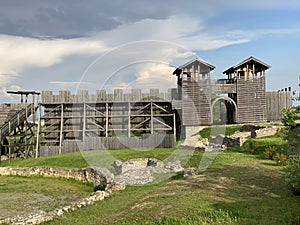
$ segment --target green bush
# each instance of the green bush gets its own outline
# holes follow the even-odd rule
[[[292,225],[300,225],[300,210],[299,208],[297,209],[292,211],[290,215],[289,224]]]
[[[273,158],[276,162],[278,165],[284,165],[286,164],[288,159],[287,155],[286,155],[282,153],[276,153]]]
[[[273,158],[275,154],[276,149],[275,148],[274,146],[267,146],[265,149],[265,150],[264,154],[267,159],[273,160]]]
[[[296,121],[298,118],[297,111],[293,111],[292,109],[283,109],[282,112],[282,120],[281,120],[284,125],[285,126],[289,127],[293,127],[296,126]]]
[[[300,195],[300,155],[296,155],[298,156],[291,156],[289,161],[285,170],[285,180],[295,195]]]

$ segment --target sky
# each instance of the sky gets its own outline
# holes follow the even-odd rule
[[[141,0],[116,0],[112,1],[96,0],[83,1],[77,0],[54,0],[50,1],[30,0],[19,1],[15,0],[0,0],[0,103],[20,101],[16,96],[6,94],[7,90],[32,90],[37,91],[50,90],[57,94],[59,90],[69,90],[73,93],[83,88],[93,94],[98,89],[104,89],[109,92],[116,88],[122,88],[125,92],[135,88],[140,88],[146,91],[150,88],[158,88],[165,91],[176,86],[176,77],[171,75],[175,68],[196,57],[216,66],[212,76],[219,78],[225,78],[222,72],[228,68],[251,56],[255,57],[272,66],[267,72],[267,90],[274,91],[291,86],[293,90],[298,91],[300,68],[300,1],[296,0],[254,0],[250,1],[230,0],[226,1],[216,0],[207,1],[197,0],[182,1],[178,0],[151,1]]]

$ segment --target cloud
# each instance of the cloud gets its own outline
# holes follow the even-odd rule
[[[6,102],[15,103],[19,103],[20,101],[20,96],[11,94],[8,94],[7,91],[8,91],[7,88],[2,86],[2,88],[0,85],[0,102]],[[11,90],[16,91],[21,90],[21,87],[17,85],[11,85],[8,89]]]
[[[227,33],[220,35],[221,34],[215,35],[214,33],[210,33],[204,30],[204,25],[201,19],[181,14],[177,14],[165,19],[145,19],[132,23],[123,24],[112,30],[99,32],[94,35],[95,38],[101,38],[107,45],[114,46],[135,41],[152,40],[166,41],[185,48],[195,50],[202,50],[213,49],[229,45],[247,42],[249,39],[244,38],[240,39],[239,36],[227,35]]]
[[[217,0],[206,1],[192,0],[185,2],[181,0],[169,0],[153,2],[146,0],[133,0],[129,2],[124,0],[113,1],[99,0],[91,0],[87,2],[76,0],[71,1],[54,0],[50,1],[30,0],[23,1],[13,0],[2,2],[0,10],[0,27],[1,33],[15,36],[63,38],[67,39],[77,37],[86,37],[95,32],[100,32],[106,30],[113,30],[122,25],[136,22],[147,19],[163,20],[180,13],[202,19],[206,19],[217,14],[222,11],[246,10],[299,9],[300,5],[299,0],[291,0],[287,1],[277,0],[252,0],[250,5],[248,1],[232,0],[229,1]],[[185,27],[189,27],[186,23]]]
[[[174,68],[169,66],[165,64],[151,63],[144,65],[143,64],[143,68],[140,68],[139,72],[137,74],[137,79],[133,82],[129,84],[131,88],[137,87],[141,87],[144,90],[148,90],[152,88],[157,88],[161,91],[167,92],[165,91],[170,88],[175,88],[177,83],[177,77],[172,75]]]
[[[14,14],[19,18],[18,22],[19,32],[22,34],[26,27],[27,21],[30,26],[36,26],[37,30],[30,30],[28,35],[33,37],[21,37],[9,35],[0,35],[0,56],[2,60],[0,66],[0,86],[6,87],[19,79],[24,79],[22,72],[28,68],[46,68],[63,62],[67,56],[78,55],[82,57],[89,55],[100,55],[104,53],[105,57],[100,57],[96,65],[91,67],[82,81],[77,81],[72,77],[68,77],[67,81],[60,81],[56,79],[49,84],[61,87],[70,87],[80,82],[79,86],[88,87],[98,87],[106,82],[110,86],[109,79],[113,76],[115,85],[129,83],[135,81],[146,89],[146,76],[150,84],[163,86],[163,81],[158,79],[171,70],[166,65],[177,66],[194,56],[192,51],[216,49],[225,46],[249,42],[266,35],[281,34],[288,34],[295,31],[278,29],[250,30],[241,30],[229,29],[225,31],[214,31],[206,29],[203,15],[195,14],[196,7],[190,12],[186,10],[193,6],[199,6],[199,2],[193,2],[189,5],[175,1],[173,5],[162,3],[161,15],[154,10],[153,3],[147,3],[143,1],[137,5],[131,6],[121,1],[115,6],[125,6],[118,14],[109,4],[102,1],[102,5],[84,4],[77,1],[67,9],[64,1],[62,5],[55,7],[49,3],[38,3],[32,10],[25,6],[26,10],[17,15],[18,9],[13,8]],[[218,8],[211,11],[221,10],[222,3],[217,0],[212,3],[204,3],[200,10],[207,10],[209,14],[214,2]],[[46,39],[34,37],[44,35],[49,36],[69,37],[65,39],[59,38]],[[231,1],[225,7],[232,5],[236,7],[242,7],[242,3]],[[88,19],[82,18],[79,8],[82,8],[82,12],[89,13]],[[179,12],[175,9],[174,5],[187,5]],[[98,6],[101,17],[95,16],[90,12],[95,12]],[[102,16],[112,21],[101,20]],[[70,38],[74,36],[86,36],[79,38]],[[133,14],[126,14],[132,11],[137,11]],[[45,33],[42,28],[51,32]],[[0,28],[5,24],[0,22]],[[140,66],[131,66],[134,64],[140,64]],[[17,22],[10,18],[12,23]],[[107,27],[101,26],[103,22]],[[32,14],[35,20],[31,20]],[[101,24],[97,28],[96,23]],[[6,20],[8,15],[4,14]],[[258,4],[255,0],[253,4]],[[144,5],[145,9],[141,10]]]
[[[145,18],[160,19],[166,18],[173,12],[171,5],[166,2],[161,2],[157,5],[145,0],[133,1],[129,3],[125,1],[90,0],[89,2],[84,2],[79,0],[65,1],[58,0],[46,1],[32,0],[22,1],[12,0],[1,3],[0,12],[1,17],[0,28],[3,34],[32,37],[43,37],[45,36],[57,38],[65,38],[84,37],[88,36],[93,32],[113,29],[122,24],[130,22],[135,22]]]
[[[82,89],[88,90],[92,90],[90,89],[96,90],[100,86],[96,84],[91,82],[77,81],[50,81],[49,84],[54,86],[53,89],[57,89],[58,88],[61,90],[69,90],[74,92],[78,90],[79,89],[84,90]],[[78,88],[79,87],[81,88]]]
[[[6,70],[1,70],[4,72],[1,73],[0,71],[0,87],[3,86],[4,86],[10,83],[19,77],[19,75],[17,74],[14,73],[16,72],[10,73],[5,73],[4,71]]]
[[[169,65],[163,63],[155,62],[147,62],[137,65],[133,68],[127,69],[135,74],[135,78],[127,82],[121,82],[123,74],[115,74],[119,78],[119,82],[110,82],[104,85],[104,89],[108,92],[112,92],[114,88],[115,89],[122,89],[126,93],[133,89],[140,89],[146,93],[151,89],[158,89],[162,92],[167,92],[168,89],[172,88],[176,88],[177,84],[177,77],[172,75],[174,68]]]
[[[0,85],[7,85],[17,78],[22,71],[26,68],[35,67],[49,67],[55,64],[62,62],[64,57],[75,54],[94,54],[103,51],[103,46],[99,40],[90,40],[82,38],[80,39],[64,40],[60,39],[48,40],[10,36],[4,35],[0,35],[0,56],[2,60],[0,66],[0,77],[1,75]]]

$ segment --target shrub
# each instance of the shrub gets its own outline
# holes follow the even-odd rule
[[[289,161],[285,170],[285,180],[290,188],[293,192],[294,194],[299,195],[300,193],[300,155],[296,155],[298,156],[291,156]]]
[[[296,126],[296,119],[298,119],[297,114],[297,112],[292,110],[293,109],[283,109],[282,112],[282,120],[281,120],[284,125],[285,126],[289,127],[293,127]]]
[[[265,150],[264,154],[266,158],[272,160],[275,154],[275,147],[273,146],[269,146],[265,148]]]
[[[282,153],[276,153],[273,159],[275,160],[278,165],[284,165],[286,164],[288,159],[287,155],[286,155]]]
[[[300,210],[299,208],[297,209],[292,211],[290,215],[289,224],[292,225],[300,225]]]

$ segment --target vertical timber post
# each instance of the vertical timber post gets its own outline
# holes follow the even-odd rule
[[[2,142],[1,144],[2,140],[2,131],[0,128],[0,163],[1,165],[2,151]]]
[[[61,105],[61,120],[60,129],[60,133],[59,148],[59,154],[62,154],[62,150],[63,134],[64,118],[64,111],[63,102]]]
[[[108,119],[109,119],[108,115],[109,111],[108,106],[108,102],[106,102],[106,111],[105,115],[106,119],[105,134],[105,137],[108,137],[108,125],[109,127]]]
[[[33,124],[35,127],[35,94],[32,94],[32,102],[33,106],[32,107],[32,112]]]
[[[131,135],[131,106],[129,101],[128,103],[128,137],[132,136]]]
[[[38,158],[40,147],[40,138],[41,122],[41,104],[38,104],[39,114],[38,120],[37,135],[36,149],[35,154],[35,158]]]
[[[150,104],[151,108],[150,106],[151,110],[151,119],[150,117],[151,129],[150,127],[151,130],[151,134],[155,133],[154,132],[154,128],[153,113],[153,105],[152,100]]]
[[[176,135],[177,137],[176,128],[176,116],[174,111],[173,116],[173,126],[174,132],[173,130],[174,138],[174,148],[176,145]]]
[[[24,133],[25,137],[25,157],[26,159],[29,152],[29,148],[30,148],[27,144],[27,137],[28,121],[28,106],[26,106],[25,109],[25,115],[26,113],[25,118],[26,116],[25,121],[25,127],[24,125],[25,135]],[[22,130],[19,129],[20,133],[22,133]],[[16,141],[15,142],[16,144]]]
[[[86,130],[86,103],[82,103],[84,104],[83,107],[84,105],[83,110],[83,130],[82,133],[83,131],[82,138],[82,139],[85,146],[85,142]]]
[[[11,141],[9,137],[9,143],[8,141],[9,147],[9,163],[11,163],[11,146],[10,141]],[[9,135],[11,135],[11,123],[9,120]]]

